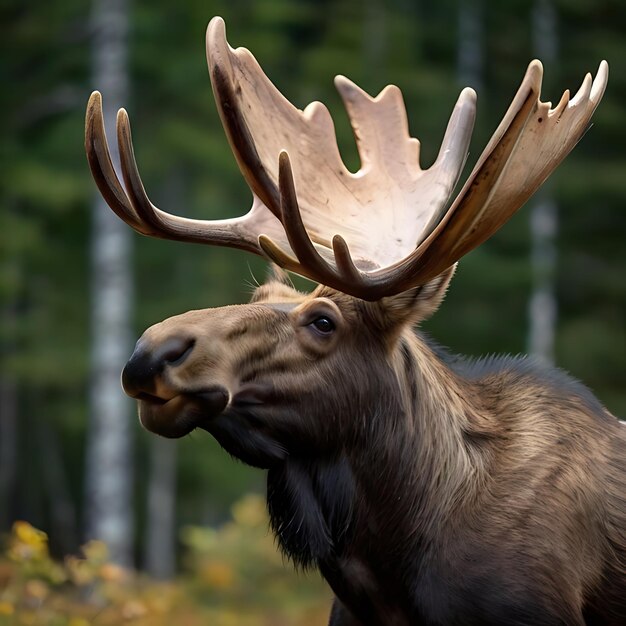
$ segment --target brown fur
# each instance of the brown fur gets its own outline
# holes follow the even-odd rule
[[[170,436],[182,436],[197,426],[207,429],[229,452],[253,465],[268,468],[268,496],[273,528],[283,549],[298,565],[319,567],[338,597],[331,618],[332,625],[487,624],[626,624],[626,427],[606,411],[586,388],[563,373],[523,359],[492,359],[473,363],[447,357],[411,328],[437,310],[454,270],[450,270],[427,285],[371,304],[320,285],[311,295],[297,292],[276,273],[272,281],[257,289],[250,304],[191,312],[169,319],[147,330],[125,370],[125,388],[140,401],[140,416],[147,429]],[[331,318],[337,329],[325,336],[311,324],[321,316]],[[155,356],[163,346],[171,346],[166,358]]]

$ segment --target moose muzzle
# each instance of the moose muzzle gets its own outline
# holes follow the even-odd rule
[[[208,419],[221,413],[229,402],[229,393],[224,387],[217,385],[195,390],[180,389],[171,383],[171,373],[186,362],[192,353],[195,345],[194,338],[182,336],[174,336],[154,345],[145,338],[140,339],[122,373],[122,385],[126,394],[138,401],[139,417],[143,426],[150,431],[163,436],[173,438],[184,436]]]

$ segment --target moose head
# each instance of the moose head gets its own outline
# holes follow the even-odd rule
[[[573,99],[566,91],[555,108],[540,100],[542,65],[533,60],[509,108],[457,196],[451,199],[465,162],[475,117],[476,94],[463,89],[453,110],[435,163],[424,171],[419,164],[419,142],[410,136],[400,89],[389,85],[374,99],[342,75],[336,78],[357,142],[361,168],[352,174],[341,160],[329,111],[318,101],[299,111],[278,92],[248,50],[229,48],[222,19],[213,18],[206,33],[209,71],[220,116],[242,173],[253,194],[252,208],[243,217],[213,221],[190,220],[158,209],[148,200],[133,154],[129,121],[124,109],[118,113],[117,132],[123,183],[117,178],[105,137],[100,93],[92,94],[86,116],[86,149],[93,177],[111,208],[136,231],[147,236],[241,248],[273,261],[273,278],[256,290],[250,304],[187,312],[155,325],[144,332],[122,374],[124,390],[138,400],[140,420],[147,429],[168,437],[180,437],[199,427],[211,433],[227,451],[251,465],[268,469],[268,501],[272,526],[284,551],[298,564],[318,567],[337,595],[331,618],[332,625],[485,624],[550,624],[617,623],[625,615],[626,575],[625,437],[619,423],[585,388],[562,373],[523,360],[497,359],[472,364],[448,357],[413,328],[439,308],[458,260],[496,232],[531,196],[583,135],[606,87],[608,68],[602,61],[595,79],[588,74]],[[320,283],[310,294],[295,290],[284,269]]]

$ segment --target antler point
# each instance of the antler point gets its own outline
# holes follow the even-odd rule
[[[100,91],[93,91],[90,96],[87,104],[86,113],[86,131],[87,133],[94,123],[94,118],[102,115],[102,97]]]
[[[477,93],[473,88],[469,87],[465,87],[461,92],[459,96],[459,101],[466,101],[470,103],[475,104],[477,100]]]
[[[209,22],[206,33],[207,37],[207,43],[209,38],[213,38],[215,36],[220,36],[225,39],[225,32],[226,28],[224,19],[220,16],[214,16]]]

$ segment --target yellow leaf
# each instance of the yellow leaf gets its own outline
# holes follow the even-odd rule
[[[219,561],[211,561],[204,564],[199,571],[199,576],[202,581],[212,587],[221,590],[231,589],[235,581],[235,573],[230,563]]]
[[[4,615],[6,616],[13,615],[15,611],[15,609],[14,605],[8,602],[0,602],[0,615]]]
[[[18,541],[35,546],[38,546],[42,544],[47,544],[47,537],[46,533],[35,528],[32,525],[25,521],[16,521],[13,526],[13,532],[14,536]]]
[[[109,553],[108,548],[104,542],[99,540],[91,540],[82,546],[82,551],[88,561],[103,563],[108,559]]]
[[[48,539],[46,533],[35,528],[26,521],[16,521],[13,525],[8,554],[11,559],[18,562],[28,560],[44,558],[48,557]]]

